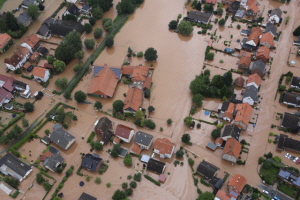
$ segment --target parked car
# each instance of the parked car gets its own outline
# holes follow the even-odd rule
[[[300,164],[300,160],[299,158],[296,162],[297,165]]]
[[[297,157],[292,161],[296,163],[297,162],[299,158]]]
[[[295,156],[290,156],[289,158],[290,160],[294,160],[295,158]]]
[[[288,158],[290,154],[288,153],[284,156],[287,158]]]
[[[269,194],[269,192],[265,190],[261,191],[266,194]]]

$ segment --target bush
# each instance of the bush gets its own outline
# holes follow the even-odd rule
[[[27,101],[24,105],[25,112],[33,112],[34,110],[34,105],[32,103],[28,102]]]
[[[128,188],[128,183],[124,182],[123,184],[122,182],[122,189],[124,189],[124,190]]]
[[[89,19],[89,23],[92,25],[94,25],[96,23],[96,19],[94,17],[90,17]]]
[[[173,123],[172,119],[170,118],[167,120],[167,124],[170,125]]]
[[[46,135],[49,135],[50,133],[49,129],[46,129],[45,132]]]
[[[193,118],[191,116],[187,116],[186,118],[185,116],[184,122],[189,128],[193,123]]]
[[[145,98],[150,98],[151,93],[150,89],[146,89],[145,93],[144,94]]]
[[[86,39],[85,38],[84,43],[87,49],[93,49],[95,45],[95,40],[93,39]]]
[[[144,175],[144,177],[154,183],[155,185],[160,186],[161,185],[160,182],[157,181],[148,175]]]
[[[225,20],[223,17],[219,22],[218,21],[219,26],[224,26],[226,21]]]
[[[141,51],[137,53],[137,57],[140,57],[138,58],[143,57],[143,52]]]
[[[87,95],[83,92],[80,90],[76,92],[75,93],[74,97],[75,99],[78,103],[82,103],[85,102],[85,101],[87,97]]]
[[[211,135],[213,139],[218,139],[216,138],[220,137],[221,133],[221,129],[214,129],[211,133]]]
[[[194,29],[191,23],[191,22],[184,20],[182,20],[178,26],[178,30],[182,35],[187,36],[191,34],[192,34],[192,33]]]
[[[238,29],[242,28],[241,27],[241,25],[239,24],[235,27]]]
[[[123,112],[123,108],[124,104],[123,101],[119,100],[115,100],[113,103],[113,109],[117,112]]]
[[[144,126],[145,126],[151,129],[155,129],[156,125],[151,119],[146,120],[144,122]]]
[[[73,67],[73,71],[75,72],[79,72],[82,68],[83,67],[79,64],[75,64]]]
[[[177,20],[174,20],[170,21],[168,25],[169,29],[174,30],[176,29],[178,24]]]
[[[103,30],[102,29],[98,27],[98,29],[97,27],[94,31],[94,38],[96,39],[101,38],[102,34],[103,34]]]
[[[36,182],[39,184],[43,183],[45,180],[42,175],[41,173],[37,173],[36,176]]]
[[[176,152],[176,157],[178,158],[182,158],[184,156],[184,152],[180,149]]]
[[[136,173],[135,175],[134,173],[133,179],[136,181],[140,182],[141,180],[141,173]]]
[[[105,31],[110,32],[112,29],[113,24],[112,19],[108,18],[104,18],[102,21],[102,24],[105,30]]]
[[[181,140],[183,143],[190,144],[191,137],[190,136],[187,132],[186,134],[183,134],[181,138]]]
[[[123,161],[125,166],[130,166],[128,167],[132,166],[132,156],[131,158],[130,154],[126,154]]]
[[[86,33],[90,33],[92,30],[92,25],[88,23],[85,23],[84,26],[84,30]]]
[[[214,58],[214,56],[215,54],[211,52],[209,52],[205,57],[205,59],[209,60],[213,60]]]
[[[100,177],[96,177],[95,182],[96,184],[100,184],[101,182],[101,178]]]
[[[137,184],[135,181],[131,181],[130,184],[131,189],[132,188],[136,188]]]
[[[105,46],[108,47],[112,47],[114,44],[114,39],[110,36],[108,36],[105,41]]]
[[[109,188],[111,187],[111,183],[106,183],[106,187]]]

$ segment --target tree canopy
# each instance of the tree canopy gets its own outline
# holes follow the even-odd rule
[[[194,102],[197,107],[201,107],[203,103],[202,100],[203,102],[203,96],[201,94],[197,94],[192,97],[192,101]]]
[[[293,35],[296,36],[300,36],[300,26],[299,26],[293,31]]]
[[[224,26],[226,21],[225,20],[223,17],[220,21],[219,19],[218,25],[219,23],[219,26]]]
[[[97,39],[101,37],[103,33],[103,30],[101,28],[97,27],[94,31],[94,38]]]
[[[114,200],[124,200],[127,196],[125,192],[121,190],[116,190],[113,195],[112,198]]]
[[[90,33],[92,30],[92,25],[89,23],[85,23],[84,26],[84,30],[86,33]]]
[[[132,158],[130,154],[126,154],[123,161],[125,165],[126,166],[130,166],[128,167],[132,166]]]
[[[169,28],[169,29],[173,30],[177,28],[178,22],[175,20],[171,20],[173,21],[170,21],[168,26]]]
[[[55,85],[61,89],[65,88],[67,86],[68,82],[67,78],[63,77],[61,78],[59,78],[55,80]]]
[[[91,12],[93,17],[96,19],[101,19],[103,15],[103,11],[101,7],[99,6],[92,6]]]
[[[57,73],[60,73],[65,70],[66,66],[65,62],[60,60],[56,60],[55,62],[54,60],[54,68]]]
[[[28,7],[27,11],[28,10],[29,17],[30,15],[32,19],[35,20],[37,19],[40,14],[40,11],[38,6],[34,4],[29,4]]]
[[[123,108],[124,104],[123,101],[119,100],[115,100],[113,103],[113,109],[117,112],[123,112]]]
[[[95,40],[93,39],[85,39],[84,43],[87,49],[93,49],[95,45]]]
[[[145,52],[144,56],[147,61],[156,61],[158,56],[157,57],[157,52],[153,47],[149,47],[151,48],[148,48]]]
[[[34,110],[34,104],[30,103],[31,102],[26,102],[24,105],[25,112],[33,112]]]
[[[135,5],[133,1],[131,0],[122,0],[117,4],[116,8],[119,15],[124,14],[129,14],[133,13],[135,9]]]
[[[197,199],[198,200],[214,200],[214,197],[213,193],[209,192],[203,192],[205,193],[200,193]]]
[[[94,105],[94,107],[98,110],[102,108],[103,106],[101,102],[100,101],[96,101]]]
[[[190,35],[193,31],[194,30],[192,25],[189,21],[183,20],[179,23],[178,27],[178,31],[183,35],[186,36]]]
[[[187,132],[186,134],[183,134],[181,138],[181,141],[184,143],[189,144],[190,142],[191,137],[190,136]]]
[[[109,10],[113,5],[113,0],[88,0],[88,4],[92,6],[92,7],[95,6],[100,6],[102,8],[103,12],[105,12]]]
[[[212,138],[215,139],[216,139],[221,136],[221,129],[214,129],[211,133]]]
[[[110,36],[108,36],[105,41],[105,46],[108,47],[112,47],[114,44],[114,39]]]
[[[74,96],[75,100],[79,103],[81,103],[85,102],[85,101],[87,97],[87,96],[83,91],[79,90],[80,91],[75,92]]]
[[[108,18],[104,18],[102,21],[102,25],[103,25],[105,31],[110,32],[112,29],[113,23],[112,19]]]

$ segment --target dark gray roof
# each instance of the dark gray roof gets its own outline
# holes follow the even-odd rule
[[[293,76],[291,84],[291,87],[296,87],[300,88],[300,77],[294,76]]]
[[[188,14],[187,20],[188,19],[194,21],[200,22],[203,23],[208,23],[212,15],[212,13],[210,12],[202,12],[191,10]]]
[[[226,125],[223,130],[221,138],[222,137],[230,136],[238,141],[239,141],[239,137],[241,132],[241,129],[233,124],[229,125]]]
[[[137,143],[147,146],[150,144],[153,138],[153,135],[148,134],[140,131],[138,131],[135,136],[134,141],[136,143]]]
[[[247,38],[243,38],[242,43],[242,49],[244,49],[248,51],[253,51],[256,47],[253,46],[246,43],[247,42]]]
[[[234,16],[235,14],[240,7],[240,2],[236,1],[232,2],[232,3],[228,9],[227,12],[232,13]]]
[[[19,15],[17,19],[18,23],[20,23],[25,26],[28,26],[32,21],[32,19],[29,14],[25,11],[23,12]]]
[[[79,9],[75,4],[72,4],[71,6],[66,9],[66,11],[67,11],[71,14],[77,16],[81,15],[80,14]]]
[[[98,199],[88,194],[83,192],[81,196],[80,196],[78,200],[96,200]]]
[[[112,125],[112,122],[109,118],[105,117],[103,117],[99,119],[97,125],[96,123],[95,129],[100,130],[104,133],[108,131],[108,129],[109,131]]]
[[[216,172],[220,169],[214,165],[213,165],[210,163],[203,160],[198,166],[197,168],[197,172],[202,176],[207,179],[211,179],[215,176]]]
[[[68,132],[61,128],[56,128],[58,129],[54,129],[50,136],[51,141],[53,142],[62,148],[66,150],[67,147],[70,141],[71,141],[76,138],[72,135],[68,133]]]
[[[59,150],[52,146],[50,146],[49,149],[50,152],[54,154],[59,154]]]
[[[224,101],[226,102],[223,102],[221,109],[221,111],[225,112],[228,108],[230,103],[229,101]]]
[[[261,60],[256,60],[258,61],[254,61],[251,66],[251,71],[258,69],[263,75],[265,72],[265,63]]]
[[[217,178],[218,177],[213,177],[209,182],[210,186],[211,185],[218,190],[221,189],[224,183],[223,179]]]
[[[81,166],[82,167],[90,171],[95,172],[96,172],[99,165],[102,160],[99,156],[100,155],[93,153],[95,154],[86,154],[84,158],[82,159]]]
[[[235,17],[239,18],[243,18],[243,17],[245,13],[245,11],[241,9],[238,9],[236,12]]]
[[[244,93],[243,98],[249,97],[255,101],[257,101],[258,97],[258,89],[253,85],[249,85],[251,86],[247,86]]]
[[[266,28],[264,32],[265,33],[271,32],[274,36],[277,34],[277,28],[271,23],[267,23]]]
[[[281,126],[285,128],[290,129],[292,132],[297,133],[299,129],[299,117],[293,114],[285,112],[283,116]]]
[[[251,32],[251,29],[245,30],[246,29],[242,29],[240,33],[243,34],[247,35],[248,37]]]
[[[49,52],[49,50],[45,47],[40,47],[37,51],[44,56],[46,56]]]
[[[26,90],[26,88],[27,84],[23,82],[16,80],[14,80],[13,83],[13,87],[18,87],[23,89]]]
[[[36,0],[23,0],[22,4],[26,6],[30,5],[28,4],[32,4],[36,3]]]
[[[295,104],[296,106],[300,106],[300,94],[288,92],[285,92],[283,100],[283,102],[286,102],[291,104]]]
[[[154,172],[158,174],[162,174],[164,169],[166,165],[166,163],[161,162],[152,158],[150,158],[147,164],[147,170],[149,170]]]
[[[91,6],[88,4],[86,4],[80,9],[86,11],[90,10]]]
[[[300,152],[300,141],[290,138],[285,138],[284,143],[284,148],[298,152]]]
[[[10,153],[5,154],[0,160],[0,166],[5,165],[18,174],[22,177],[24,177],[32,168],[31,166],[23,162],[16,157]]]
[[[278,8],[276,8],[272,10],[270,14],[270,16],[277,15],[280,19],[282,15],[282,11]]]
[[[63,128],[62,127],[62,125],[58,123],[54,124],[52,128],[55,129]],[[53,115],[56,115],[56,110],[54,110],[53,113]]]
[[[43,165],[53,171],[55,171],[59,168],[60,168],[62,163],[64,162],[64,158],[59,154],[54,154],[49,157],[48,157],[44,160]]]
[[[41,140],[45,142],[47,144],[48,144],[52,141],[51,140],[48,136],[44,136]]]

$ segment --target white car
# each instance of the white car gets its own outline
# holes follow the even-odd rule
[[[266,194],[269,194],[269,192],[265,190],[261,191]]]
[[[297,157],[292,161],[296,163],[299,158]]]
[[[287,158],[288,158],[290,154],[288,153],[284,156]]]

